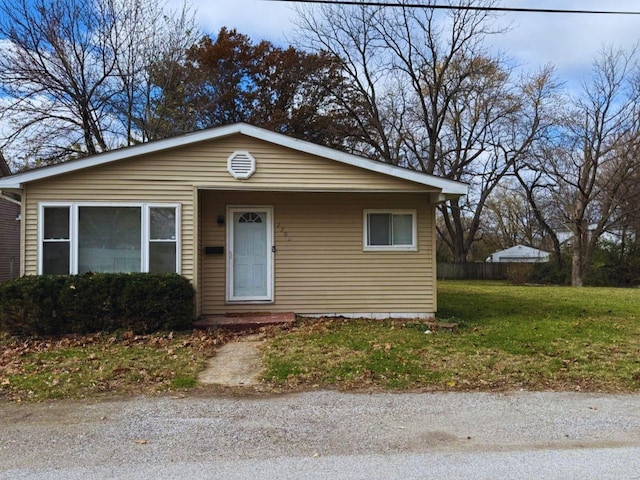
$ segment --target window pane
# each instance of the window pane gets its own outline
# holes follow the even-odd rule
[[[173,207],[162,208],[154,207],[150,209],[150,240],[175,240],[176,236],[176,209]]]
[[[393,214],[393,245],[413,245],[413,229],[412,214]]]
[[[149,272],[156,273],[176,273],[176,242],[149,242]]]
[[[89,271],[96,272],[141,272],[141,209],[137,207],[80,207],[78,223],[78,274]]]
[[[44,226],[43,239],[69,239],[69,207],[44,207]]]
[[[378,245],[391,245],[391,214],[382,214],[372,213],[368,215],[368,234],[369,245],[373,246]]]
[[[43,258],[42,263],[42,273],[45,275],[65,275],[69,274],[70,256],[70,244],[68,241],[56,242],[48,242],[44,241],[42,246],[43,250],[42,251]]]

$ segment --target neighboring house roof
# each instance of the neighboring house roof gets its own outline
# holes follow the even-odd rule
[[[442,196],[441,200],[458,197],[467,194],[468,188],[466,184],[411,170],[343,152],[242,123],[218,127],[179,136],[115,150],[28,171],[16,174],[0,180],[0,189],[19,189],[26,183],[96,166],[177,148],[234,135],[240,134],[299,151],[386,175],[410,181],[433,188]]]
[[[1,152],[0,153],[0,178],[3,177],[10,176],[11,174],[10,170]]]
[[[517,245],[507,249],[495,252],[485,259],[488,262],[541,262],[549,260],[549,253],[544,251],[523,245]]]
[[[599,238],[600,240],[614,244],[620,244],[625,237],[631,236],[631,238],[635,238],[634,232],[626,231],[620,228],[611,228],[603,231]],[[557,232],[558,239],[561,244],[568,244],[574,239],[574,233],[568,230],[562,230]],[[588,229],[589,234],[591,234],[596,230],[597,226],[596,224],[590,224]]]
[[[19,197],[20,196],[12,193],[5,193],[0,190],[0,200],[6,202],[12,203],[16,205],[20,205]],[[8,177],[12,174],[1,152],[0,153],[0,180],[1,182],[3,177]]]

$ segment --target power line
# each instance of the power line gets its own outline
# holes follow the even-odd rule
[[[578,14],[620,15],[640,15],[640,11],[622,11],[600,10],[580,10],[558,9],[527,8],[507,7],[496,7],[457,5],[427,4],[391,2],[382,1],[378,2],[374,1],[344,0],[264,0],[272,2],[293,3],[322,4],[327,5],[395,7],[426,9],[442,9],[453,10],[476,11],[503,12],[528,13]]]

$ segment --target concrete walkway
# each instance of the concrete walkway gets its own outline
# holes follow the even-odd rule
[[[208,361],[206,369],[198,377],[199,383],[234,387],[251,386],[259,383],[259,375],[262,369],[262,352],[260,348],[263,342],[259,334],[254,334],[226,344],[216,351],[216,355]]]

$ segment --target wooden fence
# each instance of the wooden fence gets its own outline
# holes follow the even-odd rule
[[[484,262],[463,263],[458,264],[454,263],[443,263],[439,262],[437,265],[437,279],[464,280],[506,280],[508,277],[510,263]]]

